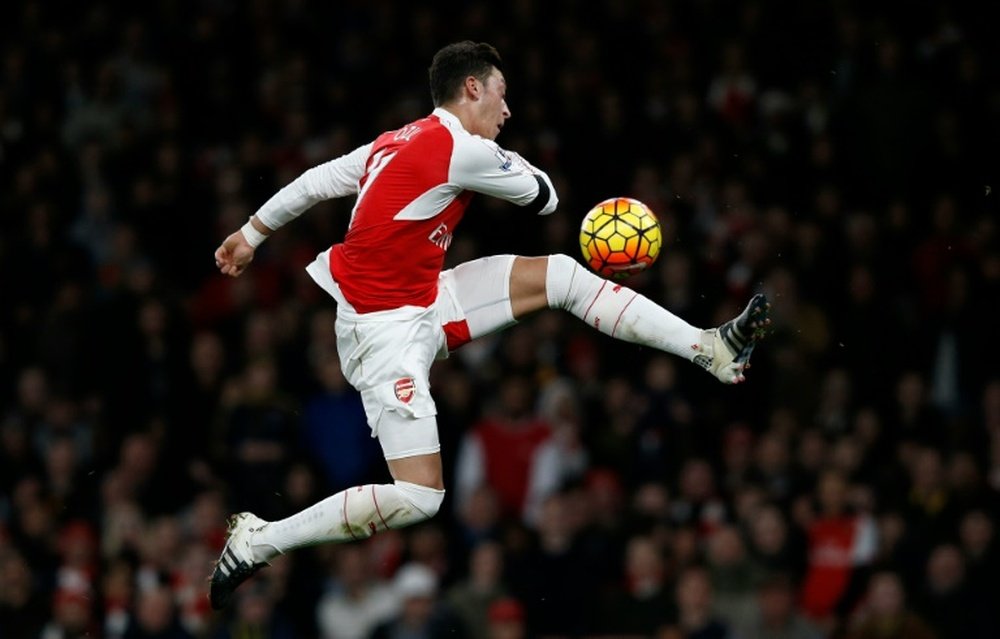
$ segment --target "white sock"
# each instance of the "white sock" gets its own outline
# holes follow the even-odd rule
[[[702,331],[638,293],[619,284],[603,279],[588,271],[567,255],[549,255],[546,279],[546,290],[549,306],[566,310],[609,336],[626,341],[652,347],[692,360],[700,352],[693,347],[699,344]]]
[[[444,498],[444,490],[438,490],[398,480],[395,484],[358,486],[337,493],[287,518],[269,523],[252,536],[252,543],[255,562],[267,561],[275,556],[297,548],[328,542],[345,542],[365,539],[380,531],[405,527],[430,518],[437,512]]]

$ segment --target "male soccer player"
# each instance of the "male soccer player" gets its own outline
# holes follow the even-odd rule
[[[564,309],[613,337],[667,351],[697,363],[726,384],[739,383],[758,337],[767,323],[768,305],[763,295],[755,296],[741,315],[715,329],[698,329],[628,288],[608,283],[565,255],[530,257],[501,255],[477,259],[442,273],[445,253],[474,192],[494,196],[544,216],[553,212],[559,202],[548,175],[494,142],[511,113],[505,101],[506,84],[499,53],[489,44],[466,41],[446,46],[435,54],[429,72],[433,112],[345,155],[308,170],[269,199],[241,229],[228,236],[214,255],[222,274],[240,276],[266,237],[323,199],[357,195],[347,235],[308,266],[306,271],[337,303],[336,335],[339,355],[346,378],[360,392],[373,436],[378,437],[394,483],[349,488],[285,519],[269,523],[248,512],[231,517],[229,537],[211,578],[211,606],[226,607],[236,587],[277,555],[307,545],[364,539],[383,529],[404,527],[431,518],[445,497],[435,407],[427,380],[433,361],[472,339],[501,329],[544,307]]]

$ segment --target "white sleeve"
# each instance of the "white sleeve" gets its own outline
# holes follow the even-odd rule
[[[852,560],[854,565],[866,565],[874,559],[878,549],[878,532],[877,525],[874,520],[870,515],[865,514],[858,517],[856,521],[857,529],[854,538],[853,546],[851,550]]]
[[[493,142],[477,136],[457,136],[450,169],[449,182],[468,190],[500,198],[523,207],[528,207],[543,216],[554,212],[558,203],[558,198],[550,178],[542,171],[533,166],[515,153],[504,150]]]
[[[358,193],[358,182],[363,175],[372,144],[368,143],[349,153],[312,168],[306,171],[271,197],[256,213],[258,220],[271,230],[276,230],[319,202],[325,200]]]
[[[455,499],[456,511],[462,513],[472,495],[482,484],[485,480],[485,463],[484,454],[479,437],[472,431],[468,431],[463,438],[456,458],[455,479]]]
[[[545,500],[559,489],[563,476],[564,469],[560,449],[551,437],[539,446],[533,457],[529,474],[528,488],[522,514],[524,522],[532,528],[537,527]]]

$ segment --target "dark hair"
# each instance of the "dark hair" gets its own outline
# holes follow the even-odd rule
[[[499,53],[492,45],[485,43],[478,43],[467,40],[445,46],[434,55],[429,71],[429,76],[431,95],[434,106],[438,106],[456,97],[466,78],[472,76],[485,83],[494,67],[502,71],[502,63]]]

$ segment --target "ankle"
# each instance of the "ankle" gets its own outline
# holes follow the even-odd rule
[[[705,368],[705,361],[710,362],[714,356],[714,341],[717,328],[711,328],[709,329],[701,329],[699,333],[699,337],[698,341],[692,344],[687,359]]]
[[[268,543],[262,543],[253,539],[251,542],[251,550],[254,563],[267,563],[275,557],[284,553],[280,549],[273,545]]]
[[[283,550],[276,545],[274,537],[277,531],[273,530],[273,522],[268,522],[260,525],[252,535],[249,540],[254,562],[257,563],[267,562],[276,556],[283,554]]]

